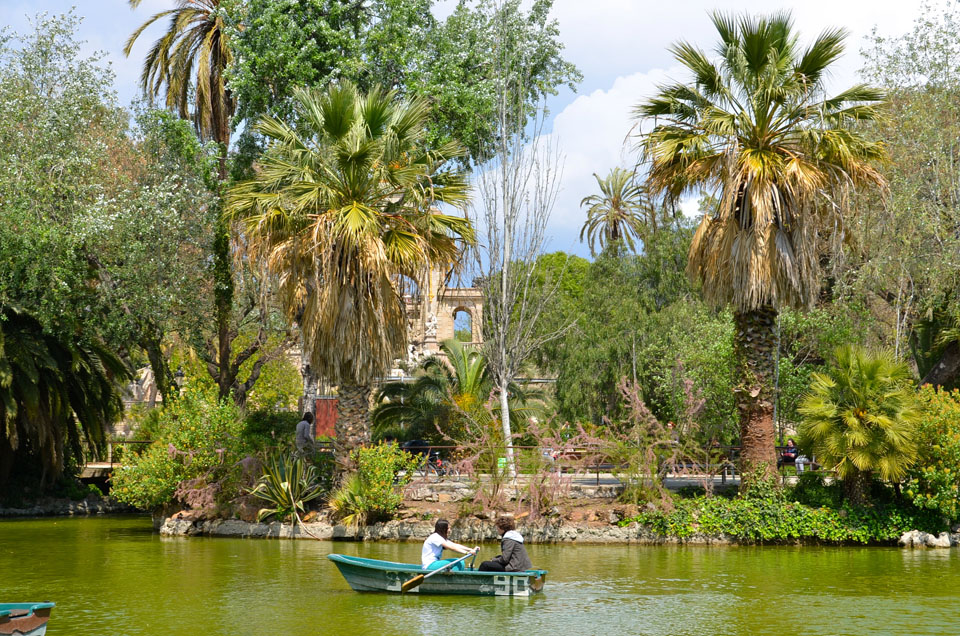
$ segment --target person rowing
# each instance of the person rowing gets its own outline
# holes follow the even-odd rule
[[[443,548],[462,554],[475,554],[480,547],[469,548],[447,539],[449,528],[449,521],[440,518],[435,524],[434,532],[424,541],[422,552],[422,567],[426,570],[436,570],[456,561],[458,559],[441,559]],[[464,570],[464,565],[462,561],[456,564],[450,569],[457,570]]]

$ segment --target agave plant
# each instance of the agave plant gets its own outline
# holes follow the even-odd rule
[[[268,503],[270,507],[261,508],[258,514],[258,521],[274,516],[282,521],[292,515],[297,521],[302,523],[299,515],[305,511],[305,505],[321,496],[324,492],[324,488],[319,478],[317,468],[302,458],[288,453],[274,452],[265,461],[263,474],[249,493]]]

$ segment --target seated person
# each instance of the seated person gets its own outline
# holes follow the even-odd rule
[[[781,453],[781,463],[786,462],[795,462],[799,453],[798,449],[793,439],[789,438],[787,442],[787,445]]]
[[[422,568],[428,570],[435,570],[457,560],[455,559],[441,559],[443,548],[464,554],[476,553],[480,549],[476,547],[472,549],[448,540],[449,522],[444,519],[439,519],[435,524],[435,531],[424,542],[422,550]],[[461,562],[452,567],[453,570],[463,570],[465,565]]]
[[[502,572],[514,572],[530,570],[533,566],[523,544],[523,537],[515,529],[515,523],[512,517],[503,516],[497,518],[495,523],[501,537],[501,545],[502,553],[490,560],[482,562],[479,571]]]

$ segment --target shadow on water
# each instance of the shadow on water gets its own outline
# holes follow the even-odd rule
[[[954,550],[901,550],[893,548],[566,546],[528,546],[534,564],[550,570],[545,595],[530,598],[428,597],[353,593],[326,557],[332,551],[387,560],[417,562],[421,547],[416,543],[378,544],[160,537],[152,532],[149,517],[0,521],[1,601],[52,600],[57,602],[48,635],[228,635],[491,634],[519,633],[558,636],[593,634],[636,634],[648,636],[713,636],[719,634],[960,634],[960,562]],[[497,545],[484,545],[481,556],[496,554]]]

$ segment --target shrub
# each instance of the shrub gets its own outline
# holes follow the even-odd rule
[[[790,502],[781,495],[762,498],[742,497],[727,499],[720,497],[703,497],[678,501],[672,510],[645,510],[635,517],[622,521],[620,525],[636,522],[650,527],[658,535],[686,538],[696,535],[727,536],[743,541],[764,542],[792,542],[804,540],[832,543],[886,543],[894,541],[906,531],[917,529],[933,533],[945,530],[942,518],[928,511],[921,511],[910,505],[888,505],[869,507],[852,506],[848,503],[839,509],[807,506],[797,502]]]
[[[818,507],[839,507],[842,499],[842,492],[837,483],[827,485],[821,474],[811,471],[807,471],[799,475],[796,485],[787,492],[787,498],[807,506]]]
[[[293,411],[280,411],[259,410],[249,412],[245,418],[243,435],[246,441],[256,448],[265,448],[273,446],[288,446],[294,442],[297,424],[300,420],[300,413]]]
[[[264,472],[253,488],[249,490],[250,494],[268,503],[270,507],[262,508],[258,514],[258,522],[273,515],[282,521],[291,516],[295,516],[299,521],[299,514],[305,512],[305,504],[322,496],[325,491],[316,467],[303,458],[281,451],[273,451],[265,460],[263,464]]]
[[[145,510],[155,510],[178,499],[177,490],[182,481],[192,480],[195,486],[217,482],[228,487],[216,487],[218,501],[227,501],[239,494],[241,466],[239,461],[251,450],[242,437],[243,421],[241,411],[230,401],[217,402],[216,398],[189,387],[178,400],[167,406],[157,415],[156,440],[140,454],[130,454],[112,477],[112,495],[119,500]]]
[[[374,446],[355,449],[351,454],[351,459],[356,467],[356,473],[348,477],[331,499],[331,504],[335,511],[353,523],[357,523],[389,519],[402,505],[404,488],[412,480],[414,472],[421,462],[421,458],[407,453],[393,443],[381,443]]]
[[[951,520],[960,519],[960,390],[947,391],[925,386],[918,393],[921,414],[918,424],[917,439],[919,450],[918,462],[910,469],[904,494],[913,504],[922,509],[934,510]]]

